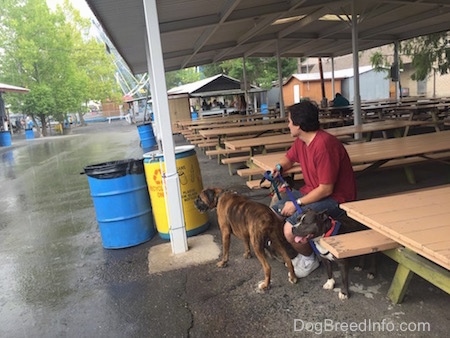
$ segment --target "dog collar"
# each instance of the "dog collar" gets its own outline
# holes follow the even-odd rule
[[[325,237],[329,237],[337,234],[339,230],[341,224],[340,222],[335,220],[330,217],[331,225],[330,229],[322,236]],[[326,256],[330,253],[328,252],[323,252],[323,253],[317,248],[318,244],[313,240],[315,239],[312,239],[308,241],[310,245],[313,250],[313,252],[322,257]]]
[[[329,237],[335,235],[336,235],[339,230],[340,224],[340,222],[338,222],[330,217],[331,222],[331,226],[329,230],[325,233],[324,237]]]

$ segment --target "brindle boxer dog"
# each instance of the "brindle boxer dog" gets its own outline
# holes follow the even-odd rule
[[[328,279],[326,283],[323,286],[324,289],[333,290],[335,283],[333,276],[332,266],[331,262],[336,261],[340,269],[342,282],[343,285],[338,295],[339,299],[346,299],[350,297],[348,285],[348,272],[349,274],[348,261],[345,259],[337,259],[328,251],[319,245],[318,241],[320,237],[324,236],[332,227],[332,221],[326,212],[317,212],[309,209],[299,216],[298,221],[292,228],[292,232],[295,237],[295,241],[299,243],[305,243],[310,240],[313,240],[320,254],[321,260],[326,267]]]
[[[258,287],[259,291],[264,291],[268,289],[270,285],[271,275],[271,268],[266,258],[264,248],[267,241],[271,241],[270,248],[281,255],[289,271],[288,278],[290,283],[296,283],[297,281],[291,260],[284,245],[288,244],[284,238],[283,229],[284,220],[277,215],[271,208],[264,204],[253,201],[246,197],[231,191],[224,190],[220,188],[209,188],[203,190],[194,202],[196,207],[201,212],[205,212],[217,208],[217,213],[219,228],[221,233],[223,250],[222,258],[217,264],[218,267],[226,267],[229,257],[230,237],[232,233],[238,238],[244,241],[245,252],[244,253],[244,258],[250,258],[250,244],[264,271],[264,280],[259,282]]]

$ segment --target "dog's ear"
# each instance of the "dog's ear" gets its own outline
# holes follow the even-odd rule
[[[213,189],[206,189],[205,192],[205,194],[208,200],[208,204],[212,204],[210,203],[213,202],[215,198],[215,190]]]
[[[317,213],[318,217],[321,221],[325,221],[330,218],[329,217],[329,216],[326,210],[324,210],[322,211]]]

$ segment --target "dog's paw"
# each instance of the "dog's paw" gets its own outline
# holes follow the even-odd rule
[[[371,280],[375,278],[375,277],[374,273],[369,272],[368,274],[367,272],[367,279],[370,279]]]
[[[269,285],[263,280],[258,283],[258,285],[257,292],[262,293],[263,293],[269,289]]]
[[[291,284],[296,284],[298,280],[296,276],[295,277],[295,273],[292,277],[292,275],[289,271],[288,274],[288,279]]]
[[[227,266],[227,262],[225,261],[219,261],[216,265],[217,267],[222,268],[226,267]]]
[[[356,266],[355,265],[354,270],[360,272],[358,271],[362,271],[362,267],[360,266]]]
[[[328,279],[327,282],[323,285],[323,289],[331,290],[334,289],[335,281],[332,277],[331,279]]]
[[[338,297],[340,300],[344,300],[348,299],[348,295],[343,293],[340,291],[338,295]]]

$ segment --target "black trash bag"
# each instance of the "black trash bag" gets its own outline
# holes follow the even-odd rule
[[[143,159],[128,159],[124,160],[114,161],[91,165],[84,167],[84,173],[89,176],[94,178],[101,179],[108,179],[117,178],[125,176],[129,174],[140,174],[144,173],[144,168]]]

